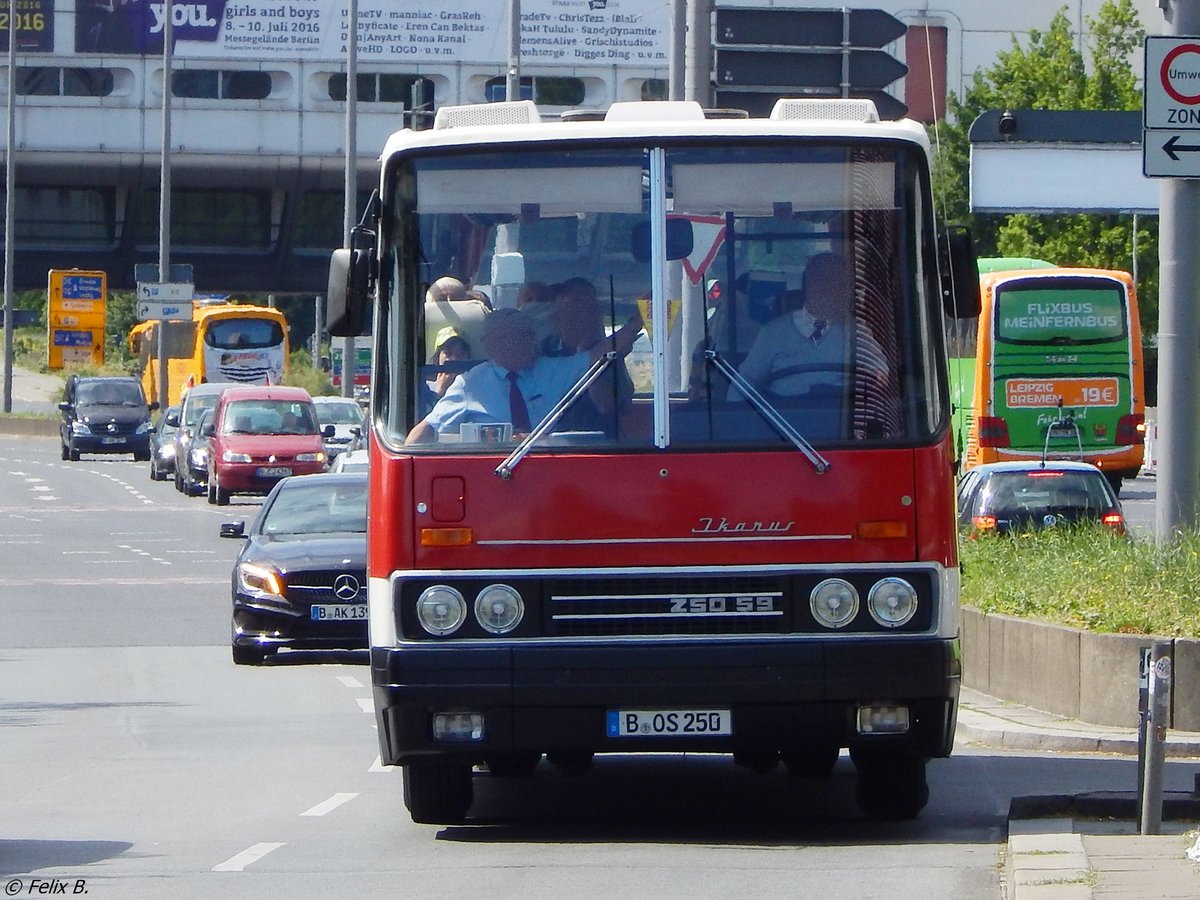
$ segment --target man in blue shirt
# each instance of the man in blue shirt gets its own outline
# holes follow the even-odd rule
[[[538,357],[535,321],[526,313],[514,308],[500,308],[488,314],[484,321],[483,347],[489,359],[458,377],[426,417],[414,426],[406,440],[408,444],[435,440],[438,434],[457,434],[463,423],[512,423],[514,433],[528,432],[545,416],[608,348],[608,341],[602,342],[590,351],[561,357]],[[614,337],[615,348],[621,357],[628,353],[641,327],[640,317],[635,316]],[[589,395],[601,410],[612,411],[612,386],[609,378],[601,378],[590,388]]]

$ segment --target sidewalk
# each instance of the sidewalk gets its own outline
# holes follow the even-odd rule
[[[53,415],[57,413],[57,406],[63,387],[63,380],[60,376],[43,374],[13,366],[12,401],[12,413],[19,414]],[[3,352],[0,346],[0,365],[3,361]]]
[[[1200,825],[1200,798],[1190,794],[1164,794],[1162,835],[1138,835],[1136,791],[1014,798],[1010,809],[1005,874],[1007,900],[1087,900],[1091,898],[1117,898],[1133,900],[1200,898],[1200,864],[1189,859],[1187,853],[1197,843],[1196,830]],[[1089,725],[963,689],[960,701],[957,742],[1007,749],[1071,753],[1090,752],[1137,755],[1137,730]],[[1200,757],[1200,733],[1167,732],[1166,748],[1167,757]]]

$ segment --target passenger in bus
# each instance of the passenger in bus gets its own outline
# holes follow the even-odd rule
[[[456,301],[470,299],[466,288],[462,281],[455,277],[447,275],[437,279],[427,288],[426,297],[426,302],[439,301]]]
[[[561,357],[539,357],[534,323],[530,315],[515,308],[501,308],[485,317],[483,343],[488,360],[457,378],[427,416],[410,431],[405,443],[432,441],[440,434],[457,433],[463,423],[511,422],[514,434],[528,433],[546,415],[604,352],[609,342],[602,342],[592,351]],[[613,337],[617,352],[622,356],[628,353],[641,327],[640,317],[636,315]],[[613,412],[611,378],[600,378],[590,389],[589,396],[601,411]]]
[[[880,346],[866,330],[857,328],[853,315],[854,275],[850,260],[838,254],[827,252],[811,256],[805,269],[801,289],[781,294],[782,314],[763,326],[738,371],[761,392],[778,397],[796,397],[817,390],[840,391],[848,385],[850,372],[855,369],[884,377],[887,373],[886,358]],[[742,399],[740,391],[731,384],[728,395],[730,400]]]
[[[446,367],[447,363],[470,361],[472,357],[470,345],[453,326],[446,326],[437,333],[437,346],[430,362],[438,368],[432,381],[428,381],[427,385],[433,402],[443,396],[453,382],[462,373],[458,367]]]
[[[550,287],[553,300],[551,317],[554,333],[549,341],[544,341],[541,347],[543,355],[554,357],[573,355],[580,352],[589,352],[607,342],[598,294],[593,284],[585,278],[575,277]],[[561,431],[614,432],[612,409],[627,405],[633,394],[633,382],[621,358],[613,362],[616,396],[607,405],[607,415],[590,396],[581,397],[563,417]]]

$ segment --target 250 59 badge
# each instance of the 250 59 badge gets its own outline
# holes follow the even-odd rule
[[[608,710],[606,732],[609,737],[672,736],[726,736],[732,734],[732,723],[730,709],[666,709],[662,710]]]

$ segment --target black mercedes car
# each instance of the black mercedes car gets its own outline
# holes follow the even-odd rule
[[[232,572],[232,657],[237,665],[256,665],[281,648],[326,649],[364,649],[368,646],[366,574],[367,478],[364,473],[325,474],[285,477],[271,490],[248,532],[244,521],[221,525],[220,536],[246,540]]]
[[[73,375],[66,381],[65,400],[58,405],[62,418],[60,428],[61,455],[63,460],[79,461],[81,453],[132,453],[135,461],[150,460],[152,425],[149,412],[158,408],[157,402],[147,403],[141,384],[136,378],[123,376],[84,377]]]

